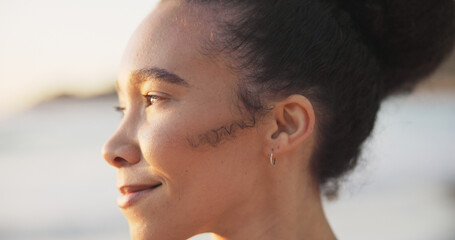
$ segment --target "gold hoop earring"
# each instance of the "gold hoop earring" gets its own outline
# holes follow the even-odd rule
[[[276,165],[276,161],[277,159],[273,157],[273,150],[270,154],[270,163],[273,167],[274,166]]]

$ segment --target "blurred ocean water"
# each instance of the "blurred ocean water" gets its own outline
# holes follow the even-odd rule
[[[127,223],[116,206],[117,196],[115,170],[104,162],[100,154],[103,143],[114,132],[121,116],[112,110],[117,101],[113,95],[87,99],[61,98],[41,104],[20,114],[0,121],[0,240],[44,239],[48,240],[61,239],[81,240],[104,239],[116,240],[129,239]],[[338,200],[324,202],[327,215],[339,239],[359,240],[363,239],[376,240],[455,240],[455,92],[423,93],[391,99],[383,103],[373,135],[364,146],[364,160],[346,181]],[[206,235],[192,239],[209,239]]]

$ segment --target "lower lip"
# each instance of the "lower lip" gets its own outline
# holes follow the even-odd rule
[[[148,188],[140,191],[129,193],[123,194],[117,199],[117,203],[120,208],[127,208],[131,206],[138,201],[144,196],[154,191],[162,185],[160,185],[152,188]]]

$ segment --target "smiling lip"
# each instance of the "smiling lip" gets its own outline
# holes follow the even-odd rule
[[[157,183],[159,184],[151,185],[125,185],[119,188],[120,192],[121,192],[121,196],[118,197],[117,203],[120,208],[126,208],[133,205],[136,202],[142,197],[147,194],[151,192],[162,185],[161,183]]]

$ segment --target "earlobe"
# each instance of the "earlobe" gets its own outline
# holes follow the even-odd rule
[[[267,143],[264,150],[266,154],[270,154],[271,150],[276,155],[294,149],[303,143],[313,132],[315,121],[314,109],[310,101],[305,97],[301,95],[292,95],[284,100],[276,104],[273,110],[272,124],[267,133]]]

